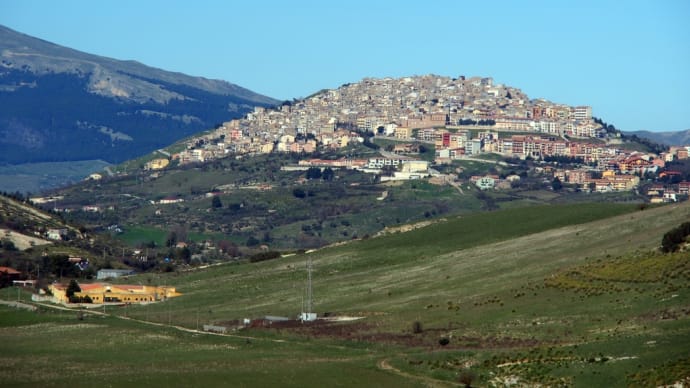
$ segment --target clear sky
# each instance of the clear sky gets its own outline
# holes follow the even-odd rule
[[[594,115],[624,130],[690,130],[690,1],[686,0],[473,1],[451,0],[428,1],[388,0],[261,1],[163,0],[0,0],[0,25],[74,49],[118,59],[133,59],[153,67],[224,80],[281,100],[303,97],[321,89],[332,88],[367,77],[395,77],[430,74],[455,77],[459,75],[493,77],[496,82],[523,89],[529,96],[572,105],[592,105]]]

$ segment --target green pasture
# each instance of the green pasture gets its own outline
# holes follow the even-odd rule
[[[148,306],[106,307],[107,318],[89,316],[82,322],[63,313],[52,317],[2,308],[0,339],[8,356],[0,359],[9,385],[168,385],[172,383],[212,386],[232,380],[237,386],[298,385],[452,386],[467,368],[475,376],[473,386],[503,386],[510,384],[554,386],[652,386],[676,383],[689,374],[690,267],[687,252],[664,256],[654,252],[666,230],[690,218],[689,204],[663,206],[639,210],[639,206],[599,203],[526,207],[442,218],[409,232],[399,232],[263,262],[226,264],[188,271],[144,274],[123,281],[130,283],[174,285],[182,296]],[[271,315],[294,317],[300,312],[305,294],[307,260],[311,260],[315,311],[321,315],[361,317],[357,321],[286,328],[245,328],[231,333],[242,337],[203,335],[171,329],[168,325],[195,329],[204,323],[237,327],[240,320]],[[23,321],[13,317],[33,314],[37,323]],[[115,316],[157,323],[163,326],[147,325]]]
[[[98,387],[102,386],[121,387],[141,386],[152,387],[182,386],[199,387],[234,386],[241,387],[274,386],[296,387],[301,386],[349,386],[375,384],[386,387],[412,387],[420,385],[376,368],[378,352],[355,347],[350,348],[322,342],[303,340],[289,341],[250,337],[223,336],[186,332],[167,327],[153,326],[119,318],[88,315],[82,320],[76,319],[76,313],[31,313],[0,306],[0,339],[3,345],[3,353],[0,359],[2,385],[6,387],[64,387]]]

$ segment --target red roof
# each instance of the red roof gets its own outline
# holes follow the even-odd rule
[[[22,273],[10,267],[9,267],[0,266],[0,271],[9,275],[18,275]]]
[[[79,284],[81,291],[87,291],[104,287],[105,286],[101,283],[87,283],[85,284]]]
[[[126,285],[120,284],[98,283],[79,283],[80,288],[82,292],[86,292],[103,288],[116,288],[122,290],[143,290],[145,286],[141,285]],[[60,284],[58,288],[65,288],[68,286]]]
[[[144,288],[144,286],[140,285],[123,285],[117,284],[119,285],[114,285],[114,287],[127,290],[143,290]]]

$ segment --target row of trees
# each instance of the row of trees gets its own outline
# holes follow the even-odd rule
[[[335,172],[331,167],[327,167],[322,170],[318,167],[310,167],[306,172],[306,178],[311,180],[318,179],[322,179],[325,181],[332,181],[335,176]]]
[[[544,162],[550,163],[555,162],[562,164],[584,164],[584,159],[581,157],[576,157],[561,155],[554,155],[550,156],[544,156],[543,158]]]
[[[468,119],[459,119],[457,122],[458,125],[468,125],[489,126],[493,126],[496,124],[495,120],[491,119],[482,119],[478,120]]]

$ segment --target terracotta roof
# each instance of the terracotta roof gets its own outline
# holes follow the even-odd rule
[[[129,290],[143,290],[144,288],[144,286],[140,285],[115,285],[113,286],[120,289]]]
[[[116,289],[126,291],[133,290],[131,291],[138,290],[143,290],[145,286],[141,285],[126,285],[120,284],[98,283],[86,283],[82,284],[79,284],[82,291],[87,291],[96,290],[101,288],[105,288]]]
[[[8,267],[1,266],[0,268],[0,272],[3,272],[9,275],[18,275],[22,273],[12,268]]]
[[[107,284],[99,283],[90,283],[86,284],[79,284],[81,290],[84,291],[88,291],[100,288],[104,288],[106,285]]]

